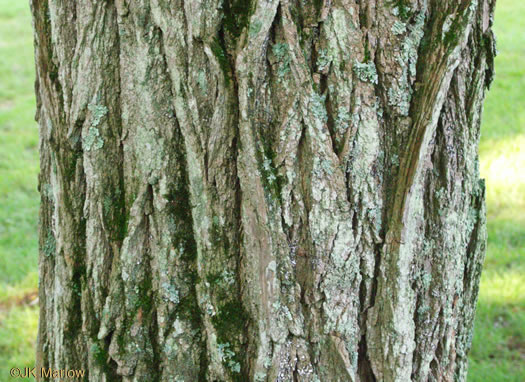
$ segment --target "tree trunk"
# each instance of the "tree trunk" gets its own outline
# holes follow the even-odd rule
[[[291,0],[109,0],[105,1],[31,0],[34,19],[41,160],[40,261],[40,319],[37,356],[38,367],[86,369],[89,381],[464,381],[486,236],[483,182],[479,180],[477,149],[483,97],[492,77],[494,47],[491,29],[494,0],[303,1]]]

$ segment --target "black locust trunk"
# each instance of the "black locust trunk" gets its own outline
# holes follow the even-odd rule
[[[477,151],[483,97],[492,78],[494,46],[491,30],[494,0],[324,0],[310,1],[288,0],[30,0],[34,19],[41,162],[40,259],[40,319],[37,356],[38,367],[86,370],[89,381],[399,381],[464,381],[486,239],[484,183],[479,179]]]

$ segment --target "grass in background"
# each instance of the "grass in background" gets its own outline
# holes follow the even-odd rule
[[[525,2],[518,0],[497,0],[495,26],[498,42],[499,55],[496,59],[496,78],[486,100],[480,145],[481,175],[486,178],[488,217],[488,251],[482,276],[472,349],[470,357],[469,382],[500,381],[525,382],[525,30],[522,25],[525,12]]]
[[[34,118],[35,108],[34,85],[34,67],[32,42],[31,19],[27,1],[0,0],[0,179],[0,381],[10,381],[9,372],[10,367],[34,366],[34,348],[38,316],[38,310],[35,304],[37,285],[37,221],[39,197],[37,190],[38,158],[38,131]]]
[[[497,75],[486,102],[480,149],[482,176],[487,179],[488,226],[489,235],[488,251],[481,283],[473,346],[470,356],[469,382],[502,381],[525,382],[525,174],[525,31],[521,27],[525,3],[519,0],[498,0],[495,25],[500,53],[496,61]],[[33,119],[35,104],[33,85],[34,72],[31,23],[27,1],[0,0],[0,127],[0,381],[9,381],[8,371],[10,367],[32,366],[34,362],[34,347],[37,325],[37,309],[32,304],[37,285],[37,219],[39,198],[36,189],[38,168],[37,127]]]

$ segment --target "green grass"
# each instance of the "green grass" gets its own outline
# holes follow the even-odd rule
[[[497,76],[486,101],[480,149],[482,176],[487,179],[488,222],[489,238],[487,258],[482,278],[473,345],[470,357],[469,382],[488,381],[525,381],[525,273],[525,138],[525,31],[522,27],[522,18],[525,13],[525,2],[518,0],[498,0],[495,29],[498,37],[499,56],[496,61]],[[33,119],[35,107],[33,82],[34,72],[31,23],[27,1],[0,0],[0,257],[0,381],[8,381],[8,369],[13,366],[31,366],[34,362],[34,346],[37,324],[37,308],[29,305],[37,286],[37,218],[39,197],[36,189],[38,168],[38,139],[37,126]]]
[[[525,31],[522,19],[525,12],[525,2],[518,0],[497,0],[495,28],[498,39],[499,54],[496,60],[496,79],[486,99],[480,148],[481,166],[481,175],[486,178],[488,217],[488,250],[481,283],[472,350],[470,354],[469,382],[494,381],[525,382],[525,167]]]
[[[34,348],[38,316],[37,306],[28,306],[24,296],[34,296],[37,286],[37,221],[39,197],[37,190],[38,158],[38,129],[34,121],[35,103],[33,79],[34,73],[31,22],[27,1],[0,0],[0,176],[0,382],[9,380],[9,368],[14,366],[27,367],[34,365]]]
[[[38,157],[38,130],[34,119],[35,101],[33,80],[34,74],[31,22],[27,1],[0,0],[0,63],[0,242],[0,294],[4,287],[20,281],[31,271],[35,271],[37,262],[37,244],[36,239],[39,196],[37,192]]]
[[[17,306],[2,314],[2,318],[0,328],[0,349],[5,349],[8,351],[2,351],[0,358],[0,381],[6,381],[10,380],[9,375],[10,368],[15,367],[23,368],[26,367],[34,368],[34,363],[35,353],[34,349],[35,341],[35,336],[37,329],[37,311],[34,307],[21,306]]]

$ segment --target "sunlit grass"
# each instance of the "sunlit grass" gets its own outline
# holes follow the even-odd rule
[[[37,190],[38,158],[38,132],[34,117],[35,110],[33,53],[32,42],[31,20],[27,1],[9,0],[0,0],[0,212],[0,381],[10,381],[9,371],[10,367],[34,367],[35,345],[38,319],[38,306],[27,306],[35,303],[38,278],[37,273],[37,219],[39,198]]]
[[[476,319],[476,327],[474,339],[474,345],[470,355],[470,361],[469,381],[510,381],[523,382],[525,374],[525,279],[522,266],[517,269],[510,269],[506,271],[485,271],[481,285],[481,290]]]
[[[0,297],[6,294],[8,289],[22,281],[29,272],[35,272],[37,268],[37,221],[39,197],[37,190],[38,158],[38,132],[34,117],[35,110],[33,53],[31,23],[28,2],[22,1],[0,0],[0,166]],[[32,288],[36,289],[36,279],[32,277]]]
[[[38,311],[37,307],[18,306],[6,311],[0,310],[0,381],[9,381],[13,379],[9,377],[9,369],[16,366],[20,368],[29,367],[34,367],[35,349],[35,335],[37,331],[38,323]]]
[[[35,269],[27,274],[24,278],[18,282],[11,285],[5,283],[0,290],[0,306],[4,305],[10,305],[14,301],[18,301],[31,294],[33,294],[37,291],[38,279],[38,274]]]
[[[518,211],[525,212],[525,132],[507,138],[498,140],[488,139],[482,143],[480,150],[481,158],[481,175],[487,179],[487,198],[489,218],[495,218],[502,215],[506,215],[510,214],[514,217],[519,217]],[[525,121],[523,125],[525,128]]]
[[[482,177],[486,178],[488,218],[488,250],[481,282],[472,349],[470,356],[469,382],[500,381],[525,382],[525,64],[525,31],[522,27],[525,10],[525,2],[517,0],[497,0],[495,29],[498,37],[499,55],[496,60],[496,79],[486,100],[480,148],[480,168]]]

